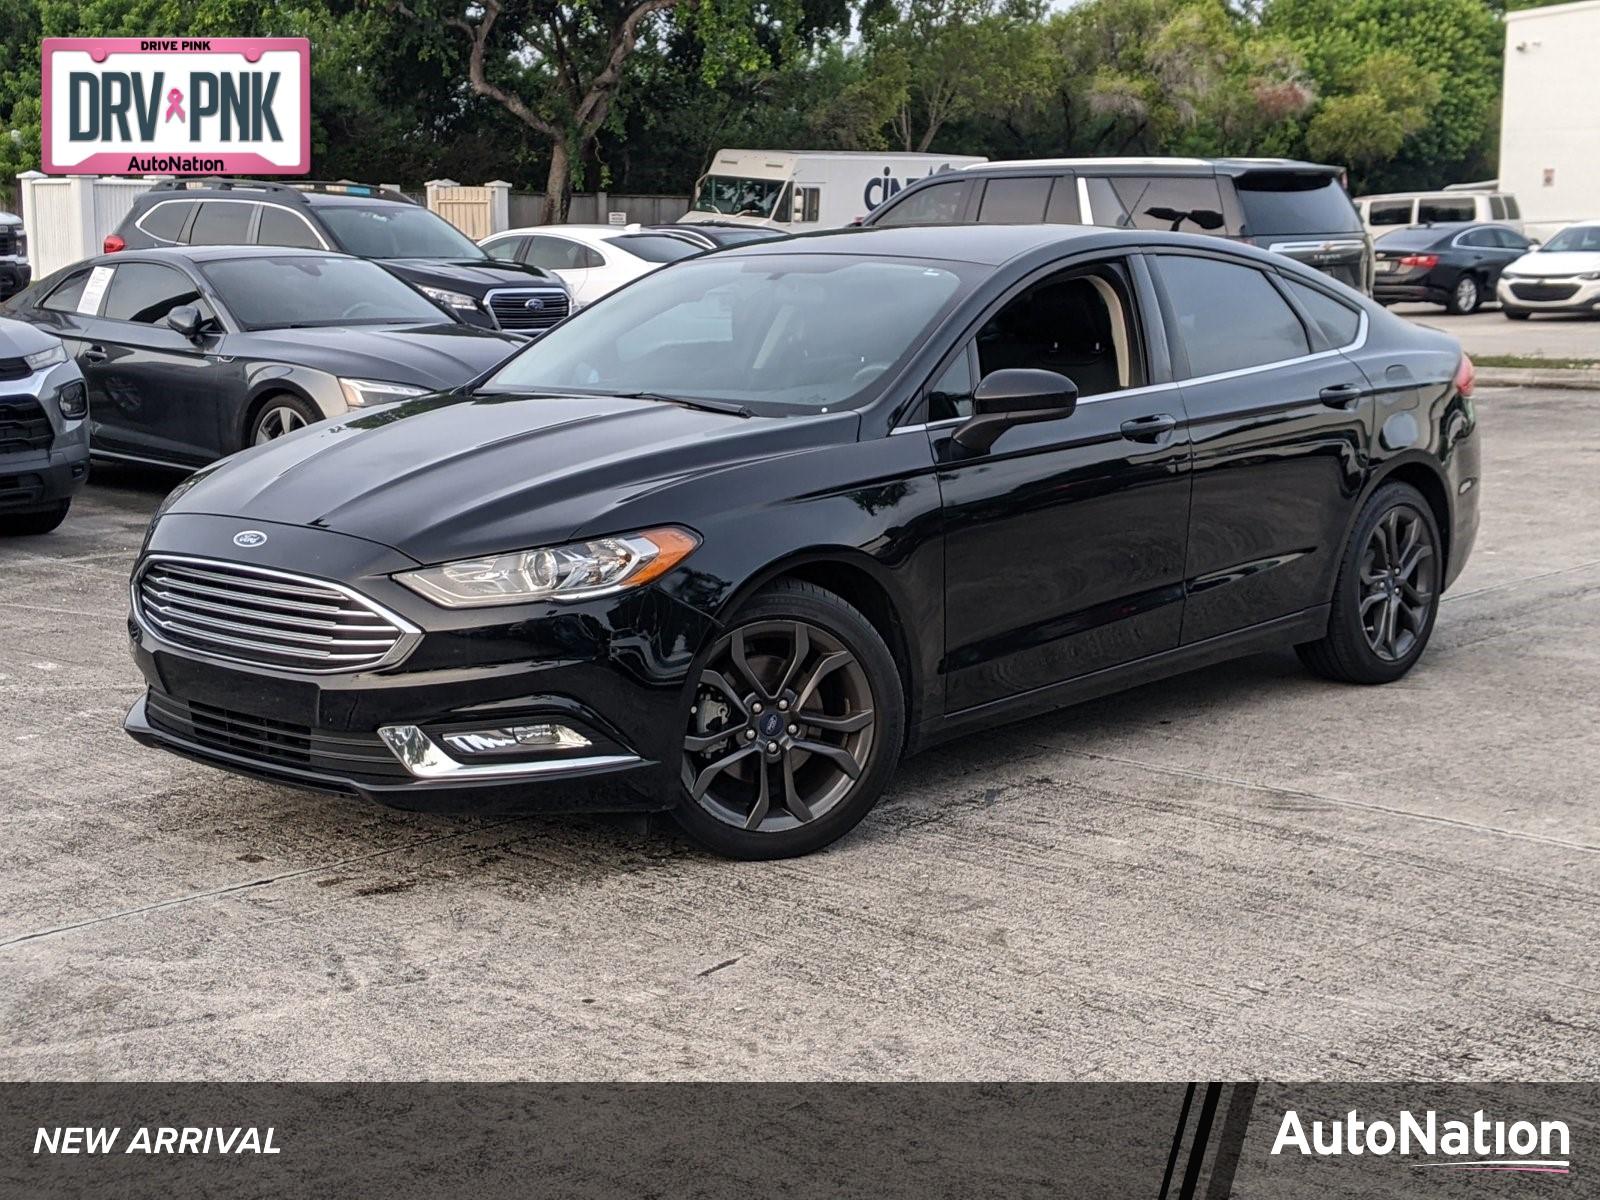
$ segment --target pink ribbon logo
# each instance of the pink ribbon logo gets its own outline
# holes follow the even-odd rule
[[[181,90],[175,87],[168,94],[169,104],[165,115],[164,122],[169,122],[175,117],[181,121],[187,120],[182,106],[183,94]]]

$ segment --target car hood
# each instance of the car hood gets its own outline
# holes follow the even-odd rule
[[[53,344],[59,344],[59,339],[50,333],[22,321],[0,317],[0,359],[18,358],[47,349]]]
[[[1559,252],[1539,251],[1524,255],[1510,264],[1506,269],[1508,273],[1527,276],[1568,276],[1600,270],[1600,252],[1584,251]]]
[[[437,325],[355,326],[252,331],[228,336],[227,352],[242,357],[287,361],[324,370],[343,377],[384,380],[438,389],[455,388],[487,372],[524,345],[526,339],[461,324],[443,323]]]
[[[698,410],[670,403],[601,396],[476,395],[423,397],[325,422],[234,456],[203,473],[172,503],[169,512],[217,515],[321,528],[384,544],[419,561],[433,563],[562,542],[579,533],[621,532],[606,525],[607,513],[640,498],[736,465],[855,440],[860,420],[854,411],[795,418],[744,417]],[[685,519],[665,500],[658,506],[662,524]]]
[[[561,289],[565,287],[557,277],[529,265],[492,259],[459,261],[436,259],[386,259],[380,264],[410,283],[462,291],[480,297],[493,288],[546,286]]]

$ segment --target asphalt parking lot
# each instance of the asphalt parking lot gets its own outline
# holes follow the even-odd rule
[[[0,1074],[9,1079],[725,1078],[1586,1079],[1600,1060],[1600,991],[1594,971],[1600,884],[1600,393],[1482,390],[1485,521],[1473,562],[1446,600],[1429,654],[1404,682],[1378,690],[1315,682],[1289,655],[1260,656],[1031,721],[909,761],[878,812],[834,850],[786,864],[733,864],[701,854],[670,829],[595,817],[476,820],[405,814],[246,781],[135,746],[118,727],[140,687],[124,646],[125,581],[147,517],[171,479],[102,471],[58,535],[0,545],[0,767],[7,785],[0,876]]]
[[[1469,315],[1453,316],[1439,306],[1423,304],[1398,304],[1390,310],[1418,323],[1447,332],[1461,340],[1468,353],[1475,356],[1506,355],[1560,359],[1600,359],[1600,318],[1582,315],[1544,314],[1519,322],[1506,319],[1497,306],[1485,307]]]

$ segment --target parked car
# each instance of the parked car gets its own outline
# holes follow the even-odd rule
[[[374,263],[321,251],[229,246],[117,252],[67,267],[42,280],[10,303],[11,315],[60,338],[80,366],[88,386],[93,453],[97,456],[190,468],[355,409],[462,385],[505,359],[528,339],[475,327],[453,318]]]
[[[1440,191],[1377,194],[1355,198],[1354,203],[1366,228],[1376,237],[1393,228],[1424,224],[1471,223],[1498,223],[1522,234],[1523,225],[1516,197],[1506,192],[1448,189]]]
[[[493,259],[532,265],[561,279],[570,291],[576,308],[591,304],[617,288],[664,265],[701,253],[704,248],[690,240],[636,226],[585,225],[552,225],[512,229],[490,236],[479,243]]]
[[[1034,160],[978,164],[938,174],[908,186],[872,212],[861,223],[870,227],[894,225],[1059,223],[1211,234],[1254,244],[1308,264],[1369,295],[1372,287],[1372,246],[1341,183],[1340,167],[1269,159],[1103,158]]]
[[[1586,221],[1573,224],[1559,231],[1543,246],[1516,259],[1503,269],[1497,288],[1502,312],[1510,319],[1527,320],[1536,312],[1579,313],[1600,313],[1600,221]]]
[[[186,245],[264,245],[337,251],[373,260],[470,325],[537,334],[566,318],[571,296],[557,277],[525,264],[493,259],[452,225],[400,193],[370,185],[310,182],[279,183],[245,180],[178,180],[165,181],[137,197],[130,211],[102,248],[107,252]]]
[[[125,723],[136,739],[240,773],[410,805],[574,804],[572,792],[540,796],[539,782],[614,777],[638,792],[592,794],[590,804],[670,808],[691,835],[724,854],[758,859],[808,852],[839,838],[871,809],[903,753],[1008,720],[1245,653],[1293,644],[1316,673],[1362,684],[1395,681],[1415,665],[1475,538],[1480,472],[1470,364],[1453,338],[1404,321],[1300,264],[1252,248],[1180,234],[1030,226],[851,230],[724,250],[651,274],[562,325],[470,389],[339,419],[205,470],[158,515],[133,574],[133,652],[149,688]]]
[[[87,478],[89,459],[86,392],[83,379],[60,339],[20,321],[0,319],[0,534],[42,534],[56,529],[68,515],[72,497]]]
[[[694,223],[673,223],[653,225],[648,228],[690,240],[704,249],[711,250],[736,245],[744,245],[756,242],[776,240],[791,235],[774,227],[698,222]]]
[[[1375,244],[1375,299],[1384,304],[1408,301],[1419,301],[1443,305],[1449,312],[1459,315],[1474,312],[1483,301],[1494,299],[1496,284],[1503,268],[1529,251],[1530,240],[1503,225],[1453,223],[1395,230],[1381,236]]]
[[[0,212],[0,301],[7,299],[27,286],[31,279],[31,266],[28,258],[26,236],[22,219],[12,213]]]

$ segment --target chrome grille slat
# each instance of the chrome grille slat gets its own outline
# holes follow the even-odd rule
[[[253,566],[154,554],[143,563],[135,577],[133,595],[135,614],[146,630],[174,646],[212,658],[284,670],[320,673],[361,670],[389,666],[405,656],[421,635],[411,624],[343,585]]]

